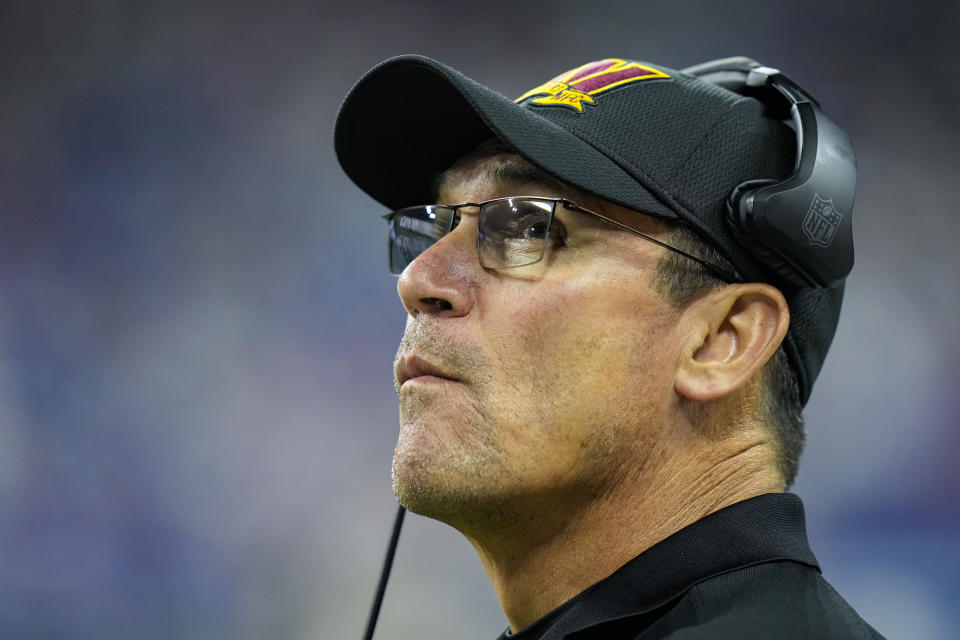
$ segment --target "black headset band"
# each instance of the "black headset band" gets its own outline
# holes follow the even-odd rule
[[[738,57],[717,60],[686,68],[685,72],[739,94],[761,100],[772,117],[791,121],[796,132],[797,152],[793,171],[785,180],[757,184],[752,180],[737,186],[728,198],[728,218],[734,237],[754,258],[780,279],[795,286],[824,288],[841,285],[853,266],[853,250],[851,217],[856,181],[856,163],[852,145],[846,134],[819,108],[819,104],[806,90],[776,69],[764,66],[748,58]]]

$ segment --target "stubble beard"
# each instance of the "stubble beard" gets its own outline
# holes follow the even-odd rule
[[[416,513],[445,522],[459,529],[469,528],[472,521],[486,518],[490,502],[497,494],[497,487],[508,481],[505,462],[506,456],[498,436],[502,430],[489,408],[490,371],[483,355],[476,347],[441,336],[429,324],[409,325],[397,352],[397,357],[415,350],[464,380],[458,383],[447,383],[426,389],[398,389],[401,428],[393,459],[392,471],[393,489],[401,504]]]
[[[582,396],[580,373],[575,367],[558,377],[517,376],[519,371],[551,371],[550,361],[517,363],[508,372],[498,356],[487,356],[474,345],[440,332],[432,324],[410,323],[398,350],[398,357],[415,351],[464,380],[459,384],[439,384],[430,388],[399,389],[401,429],[393,459],[393,490],[402,504],[416,513],[445,522],[467,535],[480,531],[509,531],[520,522],[530,523],[530,513],[537,513],[546,522],[585,507],[635,470],[636,454],[625,460],[638,439],[635,418],[652,415],[648,392],[631,393],[628,400],[605,397],[605,407],[585,408],[574,404],[564,408],[564,400]],[[569,440],[556,433],[557,418],[583,412],[577,424],[580,439]],[[579,353],[608,352],[610,346],[585,340],[567,346],[569,361],[574,361]],[[544,358],[557,356],[555,348],[533,349]],[[551,464],[545,456],[569,462],[565,465]],[[554,483],[544,476],[543,471],[559,474]],[[611,421],[611,406],[618,417],[628,422]],[[537,439],[557,435],[547,446]]]

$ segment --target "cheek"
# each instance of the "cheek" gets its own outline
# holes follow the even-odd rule
[[[651,302],[635,284],[612,286],[607,276],[604,286],[587,278],[573,279],[548,287],[515,291],[502,307],[504,323],[497,335],[486,335],[487,344],[494,345],[503,390],[509,393],[513,411],[522,416],[532,430],[537,423],[547,425],[555,434],[558,429],[580,430],[576,424],[627,420],[626,415],[640,410],[639,404],[650,395],[653,372],[663,370],[654,342],[663,320],[651,314]]]

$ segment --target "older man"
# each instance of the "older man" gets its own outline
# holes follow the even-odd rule
[[[493,584],[514,638],[879,638],[824,580],[806,541],[801,502],[785,491],[795,476],[803,438],[801,411],[833,336],[852,253],[850,218],[856,169],[848,140],[804,91],[776,71],[739,58],[681,71],[612,58],[581,65],[511,101],[435,61],[410,55],[385,62],[363,77],[344,102],[337,124],[336,151],[349,176],[390,209],[390,264],[409,320],[395,365],[401,424],[393,471],[395,493],[405,507],[453,526],[472,542]]]

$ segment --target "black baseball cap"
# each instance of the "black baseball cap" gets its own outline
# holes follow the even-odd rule
[[[796,158],[796,134],[757,99],[740,95],[687,73],[656,64],[613,58],[590,62],[560,75],[512,100],[445,65],[424,56],[406,55],[388,59],[367,72],[346,96],[337,118],[334,140],[336,155],[346,173],[361,189],[390,209],[430,203],[436,177],[490,136],[497,137],[542,171],[583,191],[647,215],[682,221],[714,246],[749,280],[769,282],[782,289],[791,311],[791,323],[783,345],[799,382],[801,400],[805,405],[835,332],[843,295],[843,286],[821,289],[788,284],[752,256],[736,239],[726,219],[726,200],[736,186],[748,180],[780,180],[791,174]]]

